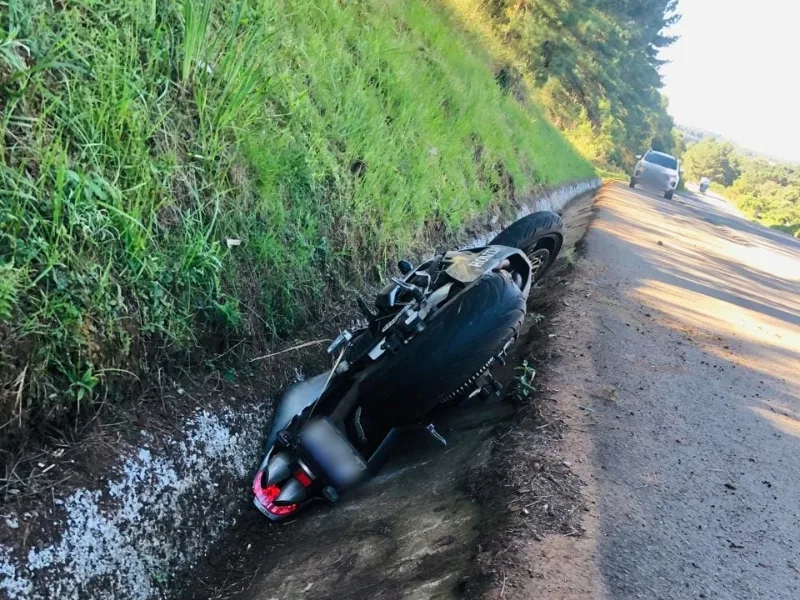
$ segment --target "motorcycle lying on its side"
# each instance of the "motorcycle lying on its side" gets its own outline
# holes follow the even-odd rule
[[[563,223],[559,216],[550,212],[537,212],[520,219],[497,235],[487,246],[446,252],[414,268],[407,260],[398,263],[402,277],[394,277],[377,295],[373,306],[357,298],[368,325],[353,332],[343,331],[327,350],[333,357],[332,369],[290,386],[280,401],[266,443],[267,452],[253,480],[254,504],[264,515],[277,522],[294,514],[316,500],[336,502],[342,494],[374,474],[386,462],[399,429],[421,425],[441,443],[446,443],[433,426],[437,409],[480,395],[483,399],[499,394],[500,385],[491,373],[492,366],[505,363],[505,354],[516,339],[526,313],[526,303],[531,288],[554,263],[563,243]]]

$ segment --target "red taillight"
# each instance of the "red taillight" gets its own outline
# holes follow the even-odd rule
[[[274,484],[263,487],[262,482],[262,472],[259,472],[256,476],[254,481],[253,490],[259,505],[265,511],[276,516],[286,516],[296,511],[299,506],[296,504],[282,505],[278,506],[273,503],[282,490]]]
[[[274,505],[267,509],[273,514],[279,516],[284,516],[292,513],[297,510],[297,504],[293,504],[289,505],[278,506]]]
[[[312,483],[312,480],[305,471],[301,470],[295,474],[295,478],[302,484],[304,488],[310,487]]]

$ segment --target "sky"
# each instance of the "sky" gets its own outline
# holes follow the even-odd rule
[[[684,17],[669,33],[682,37],[662,55],[671,63],[662,68],[665,84],[664,92],[670,100],[670,112],[678,124],[696,126],[725,136],[748,148],[791,161],[800,161],[800,0],[679,0],[678,10]]]

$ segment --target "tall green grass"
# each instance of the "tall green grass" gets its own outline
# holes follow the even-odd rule
[[[233,336],[280,335],[309,317],[329,286],[343,278],[358,279],[370,266],[422,245],[422,236],[433,223],[456,229],[470,218],[508,203],[511,194],[592,175],[592,169],[541,116],[536,106],[516,102],[497,87],[484,50],[457,28],[453,17],[426,1],[236,0],[226,3],[209,0],[66,0],[56,3],[22,0],[3,6],[0,39],[0,327],[0,426],[24,432],[27,420],[58,420],[96,402],[100,391],[115,393],[136,374],[146,374],[156,358],[178,360],[194,347]]]

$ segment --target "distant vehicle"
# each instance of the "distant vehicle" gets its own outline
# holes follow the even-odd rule
[[[700,181],[699,186],[699,190],[701,194],[705,194],[706,192],[709,188],[711,184],[711,180],[707,177],[703,177]]]
[[[643,156],[637,156],[638,160],[629,185],[633,189],[638,184],[663,192],[666,199],[671,199],[680,179],[680,161],[673,156],[660,152],[650,150]]]

